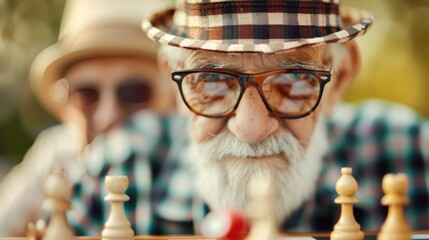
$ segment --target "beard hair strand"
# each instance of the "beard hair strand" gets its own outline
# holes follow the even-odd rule
[[[274,202],[276,211],[276,217],[279,222],[289,216],[314,193],[316,182],[321,169],[322,159],[328,148],[325,123],[323,119],[319,119],[306,151],[292,134],[284,130],[277,132],[259,144],[247,144],[242,142],[229,131],[225,131],[206,142],[198,144],[193,143],[190,148],[191,161],[195,164],[197,192],[212,210],[228,208],[240,208],[244,210],[248,201],[248,185],[251,178],[257,174],[272,178],[276,195]],[[280,155],[284,158],[278,158],[258,160],[257,157]]]

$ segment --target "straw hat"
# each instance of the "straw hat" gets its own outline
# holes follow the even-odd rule
[[[179,0],[176,10],[172,9],[157,13],[141,24],[149,37],[162,44],[191,49],[199,49],[223,52],[257,52],[270,53],[279,51],[290,50],[305,46],[339,42],[344,42],[363,34],[373,22],[372,16],[364,11],[353,9],[340,9],[340,0],[232,0]]]
[[[72,0],[67,2],[64,11],[58,42],[48,47],[37,55],[32,64],[30,71],[30,84],[34,93],[43,106],[51,113],[55,116],[59,118],[60,105],[54,98],[54,83],[63,77],[65,70],[74,63],[81,60],[101,56],[124,55],[140,55],[151,59],[155,59],[158,45],[149,39],[140,28],[141,21],[155,11],[171,7],[171,1],[163,0],[154,1],[146,0]]]

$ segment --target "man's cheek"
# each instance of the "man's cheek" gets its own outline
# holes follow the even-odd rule
[[[225,119],[221,118],[222,119],[213,119],[195,115],[192,118],[192,132],[193,138],[197,143],[201,143],[207,141],[211,139],[215,136],[220,133],[225,126]]]
[[[182,115],[189,116],[193,114],[187,107],[183,100],[182,99],[180,95],[180,93],[176,92],[176,105],[178,112]]]
[[[304,118],[292,120],[288,120],[284,121],[285,126],[286,130],[290,132],[300,143],[302,147],[307,148],[314,132],[314,129],[318,118],[318,114],[315,112]]]

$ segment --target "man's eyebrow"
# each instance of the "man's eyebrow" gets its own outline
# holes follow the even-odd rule
[[[313,70],[320,70],[322,66],[318,66],[314,61],[303,60],[293,59],[286,58],[288,59],[282,59],[278,64],[279,67],[288,68],[295,68]]]
[[[287,58],[283,58],[278,61],[275,67],[284,68],[298,68],[303,69],[316,70],[320,69],[320,66],[319,66],[312,61]],[[228,64],[228,63],[224,61],[221,61],[217,62],[201,62],[192,67],[196,69],[211,68],[229,68],[233,67],[233,64]]]
[[[274,55],[274,60],[275,58],[276,63],[279,67],[290,68],[298,68],[312,70],[318,70],[323,69],[323,67],[316,63],[314,58],[314,54],[307,52],[301,51],[303,52],[300,52],[294,56],[286,55],[281,53],[277,54]]]
[[[231,66],[231,64],[228,64],[223,58],[219,58],[218,56],[210,54],[208,55],[201,55],[201,53],[197,51],[196,51],[187,59],[188,65],[188,67],[195,69],[210,68],[226,68]]]
[[[213,68],[228,68],[229,64],[219,63],[213,63],[205,62],[207,63],[202,63],[198,64],[195,66],[193,67],[196,69]]]
[[[300,52],[296,54],[286,54],[282,53],[278,54],[274,54],[270,56],[262,57],[261,62],[263,65],[259,66],[262,68],[295,68],[311,70],[321,70],[325,66],[321,66],[315,62],[314,55],[306,52]],[[227,61],[228,57],[226,56],[221,57],[211,54],[197,57],[190,61],[189,67],[195,69],[212,68],[227,68],[236,69],[237,65],[233,62]]]

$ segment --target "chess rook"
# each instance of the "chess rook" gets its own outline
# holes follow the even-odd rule
[[[71,205],[69,200],[72,194],[72,189],[71,185],[67,180],[64,175],[64,170],[61,168],[55,166],[52,171],[50,175],[47,179],[44,185],[44,189],[46,198],[43,203],[43,208],[51,212],[51,217],[48,225],[43,235],[43,240],[68,240],[75,239],[75,235],[73,231],[67,221],[66,216],[66,211],[70,209]]]
[[[134,232],[131,228],[131,224],[127,219],[125,215],[124,209],[123,202],[129,200],[129,197],[124,193],[128,186],[128,178],[125,176],[107,176],[105,180],[105,185],[109,193],[103,200],[111,202],[111,208],[109,217],[104,226],[104,228],[101,234],[102,240],[130,240],[134,239]]]
[[[358,199],[354,196],[358,189],[358,185],[356,181],[352,176],[352,168],[342,168],[341,171],[342,175],[339,179],[336,184],[336,190],[339,195],[340,196],[335,199],[335,203],[341,204],[341,215],[330,236],[330,240],[360,240],[364,239],[364,234],[360,229],[360,225],[356,221],[354,217],[353,210],[353,204],[358,203]]]
[[[387,216],[385,221],[381,227],[381,229],[377,239],[380,240],[407,240],[411,239],[411,232],[408,224],[405,217],[404,212],[404,206],[410,201],[407,195],[408,183],[408,177],[404,174],[388,174],[384,176],[382,183],[382,189],[385,194],[381,200],[381,204],[385,206],[389,206]]]

